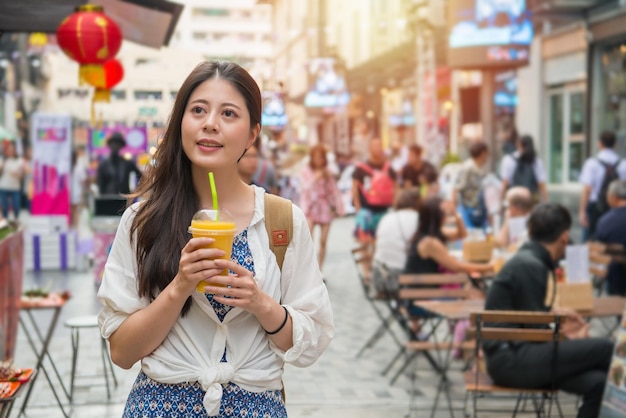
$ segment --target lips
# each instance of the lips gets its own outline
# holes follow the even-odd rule
[[[197,145],[203,148],[209,148],[214,149],[223,148],[223,145],[218,142],[218,141],[211,139],[202,139],[197,142]]]

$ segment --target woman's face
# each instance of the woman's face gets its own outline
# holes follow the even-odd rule
[[[320,152],[314,152],[311,156],[312,162],[312,166],[315,168],[324,168],[325,164],[325,162],[324,155]]]
[[[5,148],[5,151],[6,157],[11,158],[15,157],[16,155],[16,149],[14,144],[12,143],[8,143]]]
[[[230,82],[219,78],[213,78],[200,84],[191,94],[184,112],[181,125],[182,145],[185,153],[195,167],[199,167],[205,170],[215,170],[221,167],[230,166],[236,168],[237,161],[241,156],[246,148],[251,146],[258,133],[260,126],[250,129],[250,117],[244,98]]]

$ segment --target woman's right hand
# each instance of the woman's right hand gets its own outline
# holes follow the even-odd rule
[[[213,259],[224,256],[225,252],[217,248],[204,248],[216,241],[211,238],[192,238],[181,251],[178,274],[175,279],[177,286],[185,293],[191,295],[196,289],[198,283],[221,273],[222,269],[217,267]]]

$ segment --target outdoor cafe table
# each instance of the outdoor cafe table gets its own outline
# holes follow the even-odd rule
[[[438,300],[415,301],[414,305],[430,312],[442,318],[447,319],[452,321],[465,320],[470,318],[471,313],[483,310],[485,301],[481,299],[465,299],[452,301]],[[593,318],[612,317],[621,315],[624,311],[626,298],[617,296],[605,296],[593,298],[593,309],[586,311],[579,311],[582,317]],[[432,411],[433,417],[437,408],[439,395],[443,391],[446,396],[451,416],[454,416],[449,391],[447,387],[448,380],[447,373],[450,367],[450,361],[449,357],[440,366],[440,381],[436,397],[433,406]],[[448,344],[452,344],[451,338]]]
[[[458,320],[469,319],[471,313],[484,309],[484,300],[478,299],[467,299],[469,300],[440,301],[436,300],[418,301],[413,302],[415,305],[441,317],[451,320]],[[586,311],[579,311],[581,316],[589,318],[596,318],[618,316],[623,313],[626,301],[626,298],[618,296],[605,296],[601,297],[594,297],[593,302],[593,309]]]
[[[33,388],[40,371],[43,373],[47,380],[59,407],[65,417],[69,417],[69,413],[65,409],[57,391],[58,386],[53,383],[51,375],[44,362],[47,358],[50,367],[54,373],[65,396],[69,401],[69,394],[63,382],[55,364],[49,352],[48,348],[54,334],[55,328],[62,309],[66,302],[65,299],[56,294],[52,294],[44,298],[29,298],[23,297],[20,302],[20,313],[19,322],[29,344],[37,358],[35,369],[35,373],[25,395],[20,411],[19,416],[24,415]],[[52,311],[52,316],[48,322],[47,328],[44,328],[41,322],[37,320],[32,312]]]

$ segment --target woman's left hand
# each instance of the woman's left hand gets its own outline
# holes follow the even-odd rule
[[[210,282],[219,283],[226,287],[210,286],[205,286],[205,292],[213,294],[216,301],[228,306],[239,307],[253,314],[260,312],[265,304],[269,296],[258,287],[253,273],[240,265],[230,260],[218,259],[214,261],[217,267],[224,269],[226,268],[235,273],[234,275],[222,276],[213,276]]]

